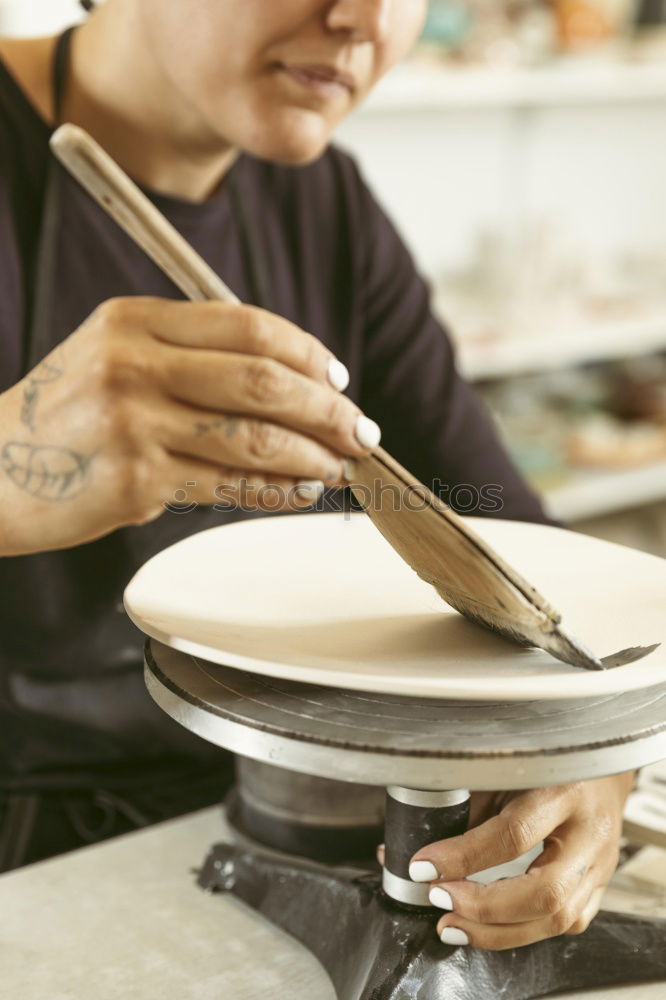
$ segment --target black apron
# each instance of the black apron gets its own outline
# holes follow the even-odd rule
[[[38,662],[28,676],[0,677],[5,733],[0,735],[0,746],[11,767],[0,768],[0,872],[219,801],[232,776],[232,756],[185,731],[152,704],[143,687],[140,659],[142,641],[119,606],[110,614],[103,601],[108,589],[94,587],[101,552],[105,574],[123,586],[127,581],[122,532],[99,542],[90,556],[85,545],[66,554],[45,577],[43,587],[58,587],[61,572],[65,588],[69,574],[91,580],[90,597],[72,628],[84,630],[91,663],[68,672],[68,663],[47,668],[40,677]],[[57,240],[61,222],[64,170],[51,154],[45,188],[39,244],[34,268],[33,301],[29,303],[24,371],[31,371],[54,346],[49,340],[49,319],[57,291]],[[233,169],[226,179],[254,304],[271,309],[270,277],[261,248],[265,245],[261,221],[236,186]],[[53,87],[56,124],[60,124],[68,72],[71,41],[75,29],[68,29],[57,42],[53,68]],[[123,732],[123,722],[129,704],[135,711],[133,729]],[[108,724],[96,734],[94,722],[102,704]],[[28,731],[36,733],[27,751],[22,750],[21,734]],[[215,524],[202,516],[194,531]],[[10,567],[0,585],[13,586]],[[58,749],[49,762],[49,745]],[[34,585],[34,568],[26,592]],[[27,660],[40,658],[28,652]]]

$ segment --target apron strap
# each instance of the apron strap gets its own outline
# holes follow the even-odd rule
[[[60,35],[55,46],[52,68],[52,80],[55,126],[58,127],[62,122],[62,110],[64,102],[71,51],[71,45],[76,26],[71,26]]]
[[[51,341],[51,325],[58,256],[58,243],[61,199],[60,194],[63,169],[49,150],[41,224],[34,270],[32,301],[26,301],[27,330],[26,345],[24,353],[24,375],[33,369],[49,352],[54,346]],[[70,27],[57,40],[53,59],[52,78],[55,126],[60,125],[66,87],[72,37],[76,27]]]

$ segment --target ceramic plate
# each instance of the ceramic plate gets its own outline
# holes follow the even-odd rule
[[[515,521],[465,518],[474,529],[561,611],[564,624],[601,657],[633,645],[663,644],[639,662],[599,673],[565,665],[542,650],[521,648],[469,621],[453,610],[401,560],[364,513],[268,517],[207,530],[171,546],[144,564],[126,589],[125,606],[140,630],[170,646],[214,662],[278,678],[353,689],[441,699],[506,700],[581,698],[649,686],[666,680],[666,560],[571,531]]]

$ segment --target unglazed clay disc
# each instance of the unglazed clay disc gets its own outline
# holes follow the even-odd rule
[[[464,519],[561,612],[564,624],[600,657],[637,645],[663,644],[640,661],[604,671],[589,671],[563,664],[541,649],[522,648],[467,620],[450,607],[401,560],[364,513],[336,513],[269,517],[206,530],[172,546],[145,563],[125,590],[125,605],[131,618],[143,632],[174,648],[224,665],[279,678],[350,689],[444,699],[509,700],[580,698],[646,687],[666,680],[666,560],[568,530],[522,522],[477,518]]]

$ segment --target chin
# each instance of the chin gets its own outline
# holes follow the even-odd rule
[[[332,127],[320,114],[299,110],[273,117],[271,121],[260,121],[244,135],[239,137],[239,146],[248,154],[258,158],[289,166],[303,166],[313,162],[321,156],[330,142]]]

